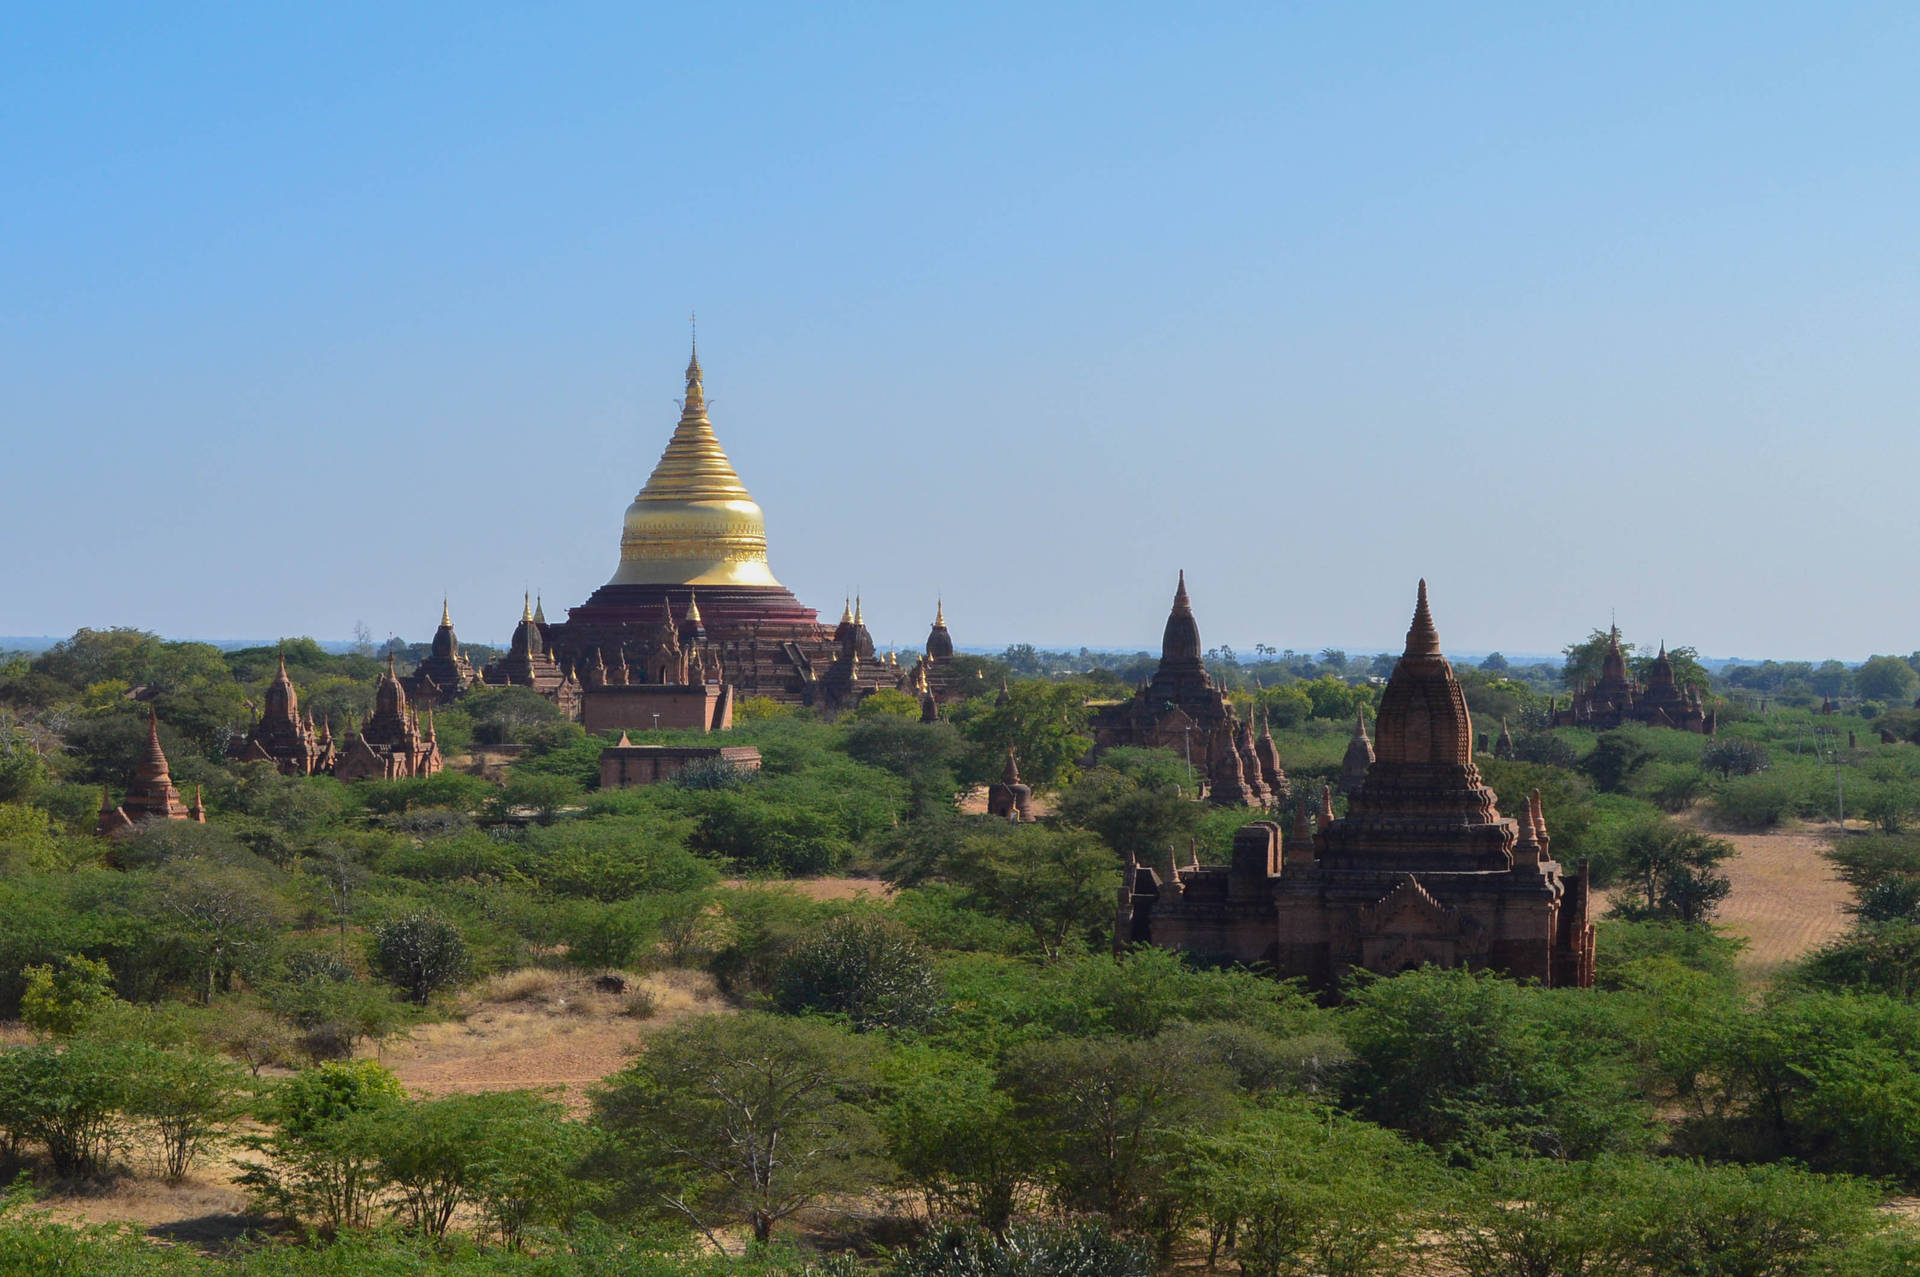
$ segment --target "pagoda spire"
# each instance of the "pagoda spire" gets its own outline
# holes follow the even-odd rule
[[[1422,577],[1418,586],[1416,607],[1407,635],[1404,656],[1437,656],[1441,654],[1440,642],[1430,613],[1426,581]]]
[[[451,627],[450,611],[448,599],[443,595],[443,612],[440,624],[441,627],[446,628]]]
[[[936,609],[936,617],[934,623],[935,628],[942,628],[946,626],[944,615],[943,597],[937,596]]]
[[[689,589],[689,602],[685,618],[688,622],[697,626],[701,624],[702,618],[697,601],[696,593]]]

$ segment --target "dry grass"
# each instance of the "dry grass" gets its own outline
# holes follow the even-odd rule
[[[557,1089],[572,1107],[584,1108],[587,1088],[620,1069],[655,1028],[695,1015],[730,1011],[710,973],[674,968],[642,976],[613,972],[625,988],[595,988],[595,976],[532,967],[494,976],[471,992],[457,1019],[418,1027],[404,1039],[360,1052],[377,1055],[410,1090],[435,1094],[521,1089]]]
[[[750,879],[738,878],[725,880],[722,885],[733,889],[749,889],[769,887],[791,890],[810,900],[824,902],[851,900],[866,896],[887,900],[895,893],[892,886],[879,879],[847,876],[823,876],[803,879],[784,879],[769,883]]]
[[[1852,889],[1841,880],[1824,854],[1829,838],[1800,828],[1763,834],[1724,834],[1739,853],[1723,865],[1733,887],[1715,920],[1750,943],[1737,962],[1743,974],[1754,980],[1770,980],[1781,968],[1844,932],[1851,921],[1845,910],[1853,898]]]

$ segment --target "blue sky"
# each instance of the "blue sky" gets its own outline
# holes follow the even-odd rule
[[[1207,642],[1367,648],[1397,643],[1422,574],[1450,648],[1552,651],[1617,613],[1628,635],[1726,654],[1853,657],[1920,647],[1914,505],[1920,12],[1903,5],[1552,5],[341,6],[11,6],[0,43],[0,407],[11,552],[0,570],[0,634],[129,623],[180,636],[426,634],[445,591],[467,636],[503,637],[531,587],[556,617],[612,573],[621,515],[674,423],[689,309],[697,308],[715,427],[769,518],[775,573],[823,611],[857,587],[881,641],[917,642],[940,592],[962,643],[1152,644],[1180,567],[1187,568]]]

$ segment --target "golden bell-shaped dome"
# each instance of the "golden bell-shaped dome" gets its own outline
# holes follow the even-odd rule
[[[764,516],[731,465],[708,420],[697,348],[687,370],[686,392],[681,419],[648,480],[626,512],[619,565],[609,584],[725,585],[779,587],[768,565]]]

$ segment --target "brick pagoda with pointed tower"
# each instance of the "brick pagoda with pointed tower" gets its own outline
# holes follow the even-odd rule
[[[1513,818],[1501,816],[1473,761],[1471,721],[1462,691],[1439,645],[1422,581],[1406,647],[1383,694],[1375,726],[1374,758],[1363,779],[1349,794],[1347,815],[1336,820],[1323,790],[1317,830],[1308,835],[1300,824],[1283,846],[1279,825],[1260,821],[1239,831],[1229,865],[1166,870],[1130,866],[1116,919],[1116,941],[1145,942],[1220,959],[1268,964],[1278,973],[1330,988],[1353,968],[1389,973],[1426,964],[1492,969],[1550,986],[1588,987],[1593,981],[1594,942],[1585,865],[1568,876],[1554,860],[1538,795]]]
[[[414,705],[420,709],[445,704],[459,698],[478,678],[477,671],[462,651],[451,621],[448,603],[443,598],[443,613],[427,655],[403,681],[404,689]]]
[[[287,671],[285,659],[281,652],[276,673],[266,688],[263,712],[246,736],[232,745],[227,756],[241,763],[264,761],[273,764],[282,775],[301,776],[330,772],[334,759],[330,736],[316,729],[310,717],[300,716],[296,691]]]
[[[169,766],[158,736],[157,713],[150,708],[148,741],[144,756],[136,768],[134,781],[119,804],[114,804],[106,787],[102,787],[102,800],[95,833],[105,836],[119,836],[133,833],[144,823],[163,820],[189,820],[205,824],[205,811],[197,789],[192,807],[184,804],[170,777]]]
[[[1264,806],[1272,791],[1251,732],[1251,718],[1243,725],[1204,666],[1200,635],[1182,570],[1163,633],[1162,656],[1152,676],[1140,684],[1132,698],[1097,712],[1090,723],[1096,752],[1123,746],[1163,748],[1189,759],[1207,779],[1210,799],[1226,806]],[[1276,751],[1273,758],[1274,780],[1284,780]]]

